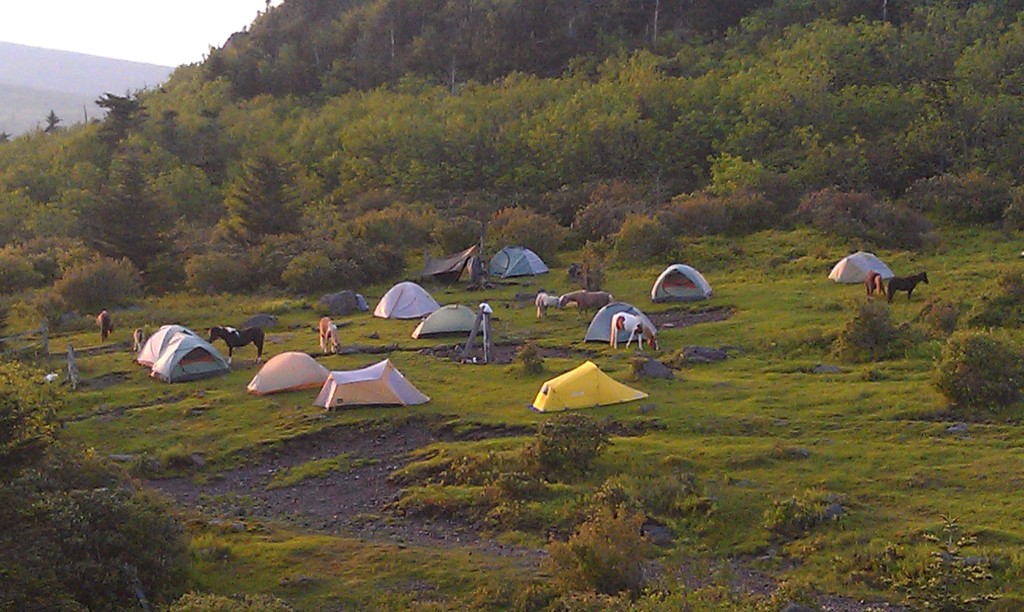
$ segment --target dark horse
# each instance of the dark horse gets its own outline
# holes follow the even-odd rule
[[[260,327],[248,327],[240,330],[230,327],[226,327],[216,326],[209,329],[209,342],[212,343],[218,338],[224,340],[229,350],[229,354],[228,361],[230,362],[234,348],[238,348],[246,345],[252,342],[256,347],[258,352],[256,362],[258,363],[261,359],[263,349],[265,333]]]
[[[896,291],[906,291],[908,294],[908,300],[910,300],[913,291],[919,283],[923,282],[928,284],[929,282],[926,272],[922,272],[908,277],[894,277],[889,280],[887,291],[887,302],[891,303]]]
[[[104,310],[99,313],[96,320],[100,330],[101,338],[101,342],[104,342],[114,330],[114,325],[111,317],[108,311]]]
[[[866,287],[867,295],[869,298],[876,293],[880,295],[885,295],[886,293],[884,282],[880,273],[872,270],[868,272],[865,278],[864,283]]]

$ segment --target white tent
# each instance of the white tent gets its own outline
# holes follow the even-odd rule
[[[691,301],[708,299],[712,293],[711,286],[699,271],[692,267],[684,264],[675,264],[667,267],[656,280],[651,291],[651,298],[653,302],[681,301]]]
[[[439,304],[432,298],[428,292],[416,283],[406,281],[394,285],[381,299],[374,311],[374,316],[382,318],[407,319],[421,318],[440,308]]]
[[[163,325],[151,336],[150,336],[136,357],[136,362],[147,367],[152,367],[159,359],[164,350],[175,336],[180,334],[196,336],[194,332],[180,325]]]
[[[230,372],[230,368],[226,361],[212,345],[195,335],[183,334],[175,334],[152,367],[151,376],[170,383],[188,381]]]
[[[346,406],[383,405],[409,405],[426,403],[429,399],[413,386],[395,367],[388,359],[362,369],[351,371],[331,371],[313,405],[331,409]]]
[[[842,259],[834,266],[829,275],[830,279],[838,283],[860,283],[864,281],[869,271],[877,271],[884,279],[891,279],[894,275],[889,267],[873,254],[868,252],[858,251]]]
[[[268,360],[247,386],[247,392],[258,395],[303,389],[321,387],[329,374],[328,370],[307,353],[297,352],[286,352],[277,355]]]

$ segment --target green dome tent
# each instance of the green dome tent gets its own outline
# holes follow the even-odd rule
[[[489,271],[490,275],[502,278],[537,275],[547,273],[549,269],[536,253],[529,249],[522,247],[505,247],[491,257]]]
[[[416,339],[429,336],[456,333],[468,333],[472,331],[476,320],[476,313],[470,308],[466,306],[453,304],[443,306],[426,317],[416,328],[411,335]]]

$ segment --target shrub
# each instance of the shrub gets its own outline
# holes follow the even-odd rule
[[[29,260],[24,256],[6,248],[4,251],[0,251],[0,293],[11,294],[36,286],[43,280],[43,276],[36,271]]]
[[[803,536],[815,527],[830,519],[829,507],[833,504],[838,504],[838,497],[821,489],[814,488],[805,490],[803,494],[779,501],[775,501],[764,513],[763,526],[774,535],[781,538],[789,539]],[[832,513],[832,518],[837,517],[838,513]]]
[[[440,248],[443,255],[453,254],[464,250],[479,241],[483,225],[478,220],[463,216],[457,216],[449,219],[441,220],[436,222],[431,233],[431,238],[434,244]]]
[[[672,200],[671,204],[659,213],[658,217],[673,233],[689,235],[712,234],[744,234],[767,228],[781,218],[781,210],[762,193],[748,190],[742,190],[723,196],[714,196],[706,192],[700,192],[678,196]]]
[[[241,595],[229,597],[213,594],[202,594],[194,592],[185,594],[173,604],[167,608],[167,612],[289,612],[295,609],[284,601],[269,595]]]
[[[83,312],[92,312],[115,306],[126,306],[141,293],[140,273],[131,262],[126,259],[114,260],[106,258],[99,258],[93,261],[66,271],[61,279],[55,283],[54,290],[68,306]]]
[[[901,201],[920,212],[932,213],[951,222],[980,224],[1000,222],[1013,201],[1010,183],[1001,179],[990,177],[979,171],[971,171],[963,175],[950,174],[918,180],[908,188]]]
[[[651,553],[651,544],[640,534],[645,518],[643,514],[631,512],[622,507],[614,508],[603,507],[591,518],[582,524],[567,542],[551,542],[547,548],[549,557],[547,562],[555,579],[568,590],[581,591],[593,590],[610,595],[626,592],[635,597],[640,593],[645,583],[643,562]]]
[[[923,321],[934,331],[941,334],[950,334],[955,330],[960,316],[960,310],[957,305],[946,300],[932,296],[926,302],[919,314],[919,318]]]
[[[578,263],[577,281],[581,287],[590,291],[597,291],[602,289],[605,278],[604,261],[604,256],[595,243],[588,243],[583,249],[580,254],[580,260]]]
[[[605,239],[618,232],[630,211],[636,212],[644,209],[642,202],[646,199],[646,195],[636,187],[620,181],[600,185],[591,193],[588,204],[577,212],[572,223],[572,233],[579,243]]]
[[[582,475],[587,472],[608,443],[608,436],[596,421],[586,416],[575,414],[562,414],[540,424],[534,440],[526,446],[525,458],[536,474],[549,479],[561,477]]]
[[[319,291],[325,291],[329,287],[334,269],[328,256],[320,252],[307,252],[300,254],[290,262],[281,276],[281,280],[293,291],[301,293],[311,293]]]
[[[892,322],[888,305],[882,300],[870,300],[857,301],[857,311],[853,318],[846,323],[833,344],[833,352],[838,358],[851,362],[864,362],[885,359],[894,355],[900,348],[903,331]]]
[[[187,285],[194,291],[203,293],[224,292],[235,292],[245,290],[249,285],[249,272],[247,264],[244,258],[227,253],[211,253],[192,257],[186,262],[185,269],[187,280]]]
[[[806,195],[801,201],[796,213],[798,218],[810,223],[819,230],[846,239],[857,239],[864,240],[883,246],[907,248],[920,248],[932,244],[935,239],[931,223],[913,210],[878,201],[869,194],[857,192],[843,192],[833,189],[826,189]]]
[[[405,207],[393,207],[382,210],[366,212],[352,220],[348,227],[352,236],[372,244],[385,244],[397,248],[422,247],[430,242],[431,234],[436,218],[436,213],[431,209],[424,209]],[[463,246],[458,251],[467,247]]]
[[[970,319],[970,323],[975,326],[998,327],[1018,327],[1024,324],[1024,275],[1019,271],[1011,271],[1004,274],[998,281],[998,287],[997,291],[982,296],[982,300],[973,309]]]
[[[620,260],[633,261],[646,261],[656,257],[664,258],[666,254],[671,251],[675,245],[675,236],[664,224],[652,217],[635,214],[629,216],[625,221],[615,237],[615,251]]]
[[[937,366],[935,386],[951,403],[956,411],[964,416],[999,413],[1000,409],[1013,404],[1020,399],[1020,388],[1024,378],[1024,363],[1017,350],[985,334],[965,332],[953,335],[946,343]]]
[[[527,342],[520,347],[517,351],[515,360],[519,370],[524,374],[529,375],[535,375],[543,373],[545,370],[544,360],[539,347],[533,342]]]
[[[539,214],[527,208],[513,207],[499,210],[487,228],[488,243],[497,247],[517,245],[528,248],[536,253],[545,261],[553,260],[569,231],[560,225],[551,217]]]

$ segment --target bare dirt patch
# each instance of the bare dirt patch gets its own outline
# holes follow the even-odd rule
[[[459,360],[462,354],[464,343],[454,345],[440,345],[419,350],[419,354],[426,355],[448,360]],[[490,364],[505,365],[510,364],[514,361],[521,344],[499,344],[494,346],[491,356]],[[594,356],[594,352],[562,347],[540,347],[541,357],[546,358],[565,358],[573,356]],[[483,364],[484,355],[483,347],[478,344],[472,347],[466,358],[468,362]]]
[[[130,373],[121,371],[123,372],[114,372],[106,374],[90,379],[82,380],[80,384],[80,388],[92,390],[100,390],[122,383],[130,378]]]
[[[660,329],[666,329],[683,328],[705,323],[721,321],[729,319],[734,313],[733,308],[723,307],[696,312],[680,309],[673,309],[661,312],[647,313],[647,317]]]

